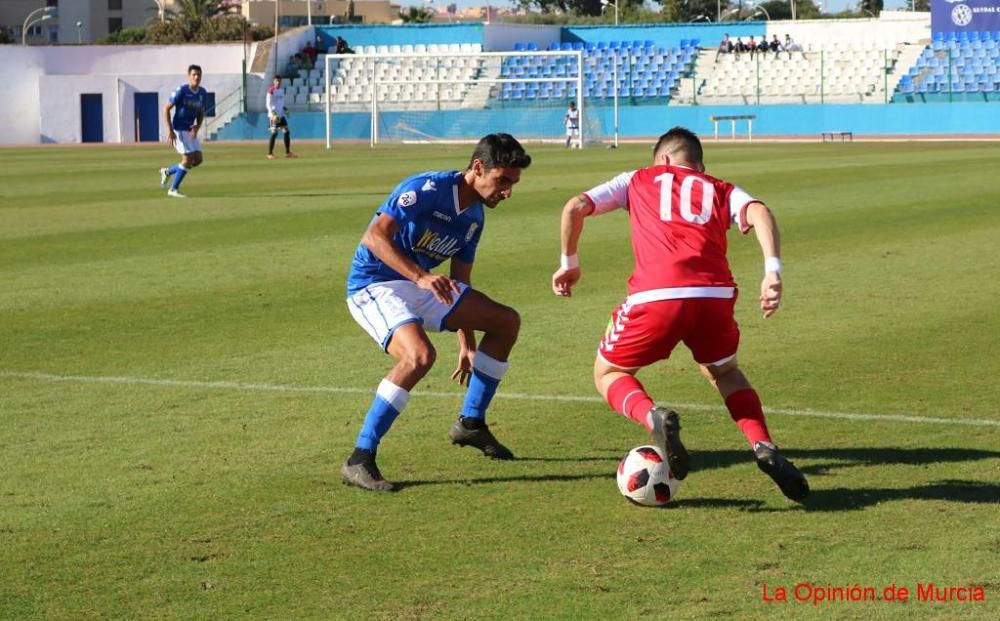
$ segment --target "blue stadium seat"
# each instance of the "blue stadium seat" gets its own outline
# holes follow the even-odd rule
[[[608,49],[616,50],[621,48],[621,42],[619,41],[610,41],[608,45]]]
[[[548,51],[556,51],[560,49],[560,44],[557,42],[551,42],[547,48]]]
[[[589,52],[590,51],[595,51],[597,47],[594,43],[590,42],[585,42],[584,45],[584,49]]]
[[[521,42],[515,42],[514,47],[514,51],[525,51],[525,44]]]
[[[608,43],[604,41],[601,41],[597,43],[597,49],[601,50],[605,50],[608,49]]]
[[[573,48],[573,44],[570,42],[562,42],[559,48],[563,51],[571,51]]]

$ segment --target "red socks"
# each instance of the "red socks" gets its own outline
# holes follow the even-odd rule
[[[641,383],[634,376],[624,376],[613,382],[608,389],[606,396],[609,405],[617,412],[639,423],[651,432],[648,420],[648,414],[654,403],[646,393]]]
[[[733,393],[724,401],[733,419],[752,447],[758,442],[762,441],[767,442],[771,441],[766,425],[761,403],[755,389],[747,388]]]
[[[732,417],[752,448],[757,442],[772,442],[766,424],[760,400],[755,390],[748,388],[733,393],[724,401]],[[610,406],[619,413],[641,424],[649,431],[648,413],[655,404],[645,391],[641,383],[634,376],[624,376],[612,383],[607,392],[606,398]]]

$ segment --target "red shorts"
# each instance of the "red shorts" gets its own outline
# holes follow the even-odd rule
[[[734,317],[736,295],[732,298],[691,298],[656,301],[630,305],[625,302],[616,308],[598,350],[599,356],[613,365],[627,369],[643,367],[668,357],[678,343],[683,342],[692,353],[694,360],[700,364],[709,364],[722,361],[735,355],[739,344],[739,329]]]

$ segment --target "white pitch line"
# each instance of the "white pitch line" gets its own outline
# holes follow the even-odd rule
[[[373,394],[375,390],[368,388],[325,386],[301,386],[259,383],[162,379],[121,376],[92,376],[64,375],[30,372],[0,371],[0,377],[51,382],[69,382],[95,384],[138,385],[271,392],[304,393]],[[875,421],[989,427],[1000,427],[1000,421],[981,419],[959,419],[864,413],[829,412],[807,409],[765,408],[765,413],[792,416],[830,418],[846,420]],[[603,398],[591,396],[554,395],[501,392],[495,398],[529,401],[604,403]],[[674,407],[682,410],[705,411],[721,411],[723,406],[686,403],[670,403]],[[416,391],[414,395],[460,399],[463,393],[438,391]]]

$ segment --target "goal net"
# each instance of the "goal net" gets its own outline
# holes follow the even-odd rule
[[[382,143],[472,143],[488,133],[507,132],[526,142],[565,142],[568,136],[573,147],[603,139],[604,133],[598,114],[588,115],[588,101],[584,94],[584,65],[581,51],[542,51],[480,52],[471,44],[434,46],[366,47],[358,54],[327,55],[325,59],[326,99],[326,136],[328,149],[333,140],[365,135],[373,146]],[[575,103],[579,119],[568,118],[570,101]],[[361,116],[366,117],[367,128],[357,128]]]

